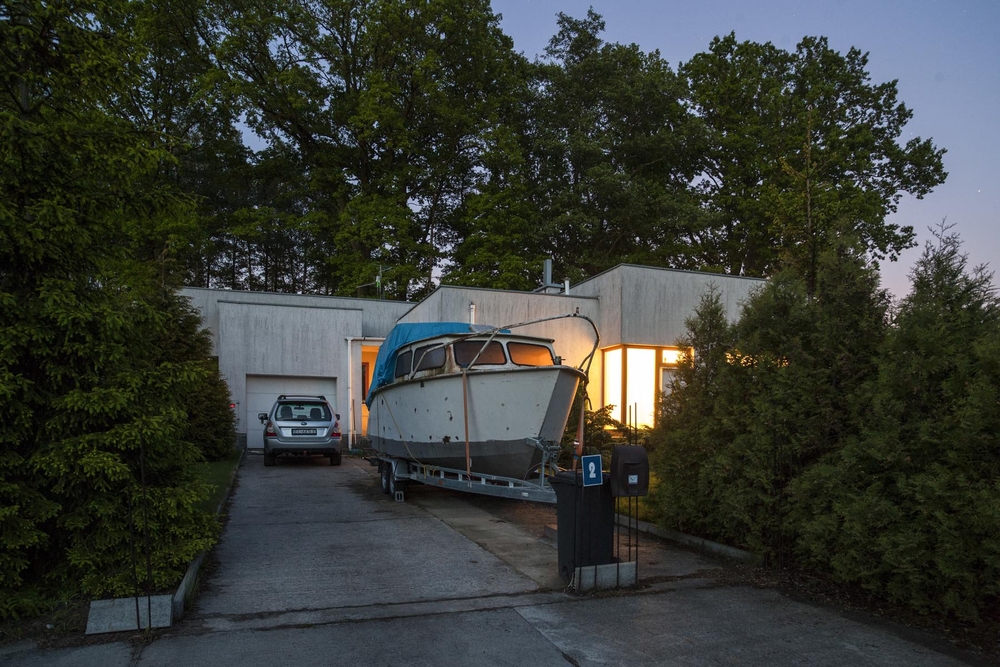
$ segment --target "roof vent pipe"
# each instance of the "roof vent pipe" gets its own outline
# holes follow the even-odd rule
[[[570,282],[569,278],[565,278],[564,281],[564,295],[569,295],[570,293]]]
[[[553,263],[551,258],[544,259],[543,280],[543,288],[549,287],[552,283],[552,269]]]

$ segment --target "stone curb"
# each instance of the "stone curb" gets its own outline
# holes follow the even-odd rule
[[[733,560],[753,564],[759,563],[759,556],[751,552],[721,544],[705,539],[668,529],[663,529],[651,523],[644,521],[637,521],[633,519],[632,526],[638,525],[638,530],[682,545],[688,546]],[[617,524],[622,525],[629,525],[629,516],[617,514]]]
[[[204,561],[207,551],[202,551],[190,564],[172,599],[172,622],[176,622],[183,617],[186,604],[193,592],[200,569]],[[219,515],[228,500],[246,452],[246,448],[241,448],[238,461],[234,468],[225,493],[216,509],[215,514]]]

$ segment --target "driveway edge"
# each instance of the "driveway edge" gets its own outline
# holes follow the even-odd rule
[[[199,572],[208,550],[202,552],[190,563],[182,580],[172,598],[172,622],[176,622],[183,617],[186,605],[192,596]],[[215,511],[216,516],[220,515],[231,494],[240,467],[246,452],[246,448],[240,448],[239,458],[231,476],[225,493]]]

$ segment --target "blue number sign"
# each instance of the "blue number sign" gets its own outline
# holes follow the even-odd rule
[[[583,487],[599,485],[603,484],[602,467],[602,459],[601,455],[588,455],[581,458],[583,471]]]

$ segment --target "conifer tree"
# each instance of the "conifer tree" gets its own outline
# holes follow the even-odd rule
[[[957,236],[943,226],[936,231],[937,243],[928,243],[912,274],[912,293],[903,301],[880,350],[877,384],[863,430],[800,479],[793,490],[800,559],[809,565],[832,572],[838,580],[852,582],[920,609],[949,612],[973,620],[1000,594],[1000,445],[1000,311],[990,275],[981,266],[969,270]]]
[[[214,521],[194,506],[207,491],[191,479],[191,463],[201,458],[196,446],[182,437],[187,420],[182,398],[205,379],[204,361],[178,351],[170,330],[181,310],[163,299],[170,288],[157,268],[132,258],[133,241],[145,230],[190,215],[191,205],[168,188],[150,188],[151,175],[170,161],[162,134],[114,111],[135,83],[131,64],[142,57],[143,47],[128,31],[108,27],[128,25],[129,3],[115,0],[72,0],[48,3],[9,2],[0,9],[0,203],[0,421],[0,617],[36,613],[54,596],[132,593],[134,578],[145,579],[145,568],[130,568],[129,524],[151,539],[154,589],[171,585],[192,557],[212,543]],[[144,475],[147,487],[145,509],[139,482]]]

